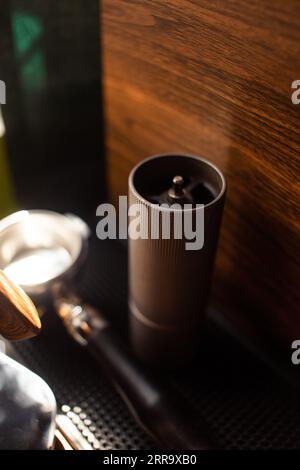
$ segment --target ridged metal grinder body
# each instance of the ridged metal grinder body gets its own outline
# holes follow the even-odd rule
[[[190,156],[163,156],[149,158],[133,169],[129,178],[129,208],[135,207],[135,210],[129,209],[129,299],[131,340],[134,351],[141,360],[153,366],[173,368],[191,358],[196,350],[199,332],[209,294],[213,267],[223,209],[225,193],[225,180],[221,172],[211,163],[199,158]],[[171,209],[153,203],[146,196],[157,193],[165,181],[172,181],[173,174],[182,174],[185,178],[198,173],[198,177],[212,190],[212,202],[200,207]],[[185,224],[192,224],[199,239],[203,238],[203,247],[198,250],[195,242],[187,250],[187,243],[192,242],[185,237]],[[139,229],[143,238],[132,237],[130,231],[131,223],[135,223],[136,215],[141,216]],[[164,225],[166,216],[169,218],[169,233],[165,231],[168,226]],[[182,238],[178,238],[178,223],[182,228]],[[203,230],[203,236],[198,232]]]

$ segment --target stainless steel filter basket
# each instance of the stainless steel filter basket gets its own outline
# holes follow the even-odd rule
[[[15,213],[5,218],[0,221],[0,267],[11,279],[22,287],[28,295],[32,297],[39,307],[46,305],[51,301],[52,293],[52,288],[56,285],[72,281],[80,269],[87,255],[87,251],[89,230],[87,226],[80,218],[71,214],[63,215],[55,212],[40,210],[24,210]]]
[[[208,297],[226,190],[226,183],[223,174],[213,163],[198,157],[186,155],[159,155],[143,161],[133,169],[129,177],[129,205],[137,204],[148,209],[147,216],[143,216],[148,237],[134,239],[129,236],[129,299],[131,339],[134,350],[140,359],[152,365],[172,367],[189,359],[196,350],[199,328],[202,322]],[[161,207],[159,202],[165,202],[167,195],[176,192],[176,188],[167,192],[173,180],[187,182],[184,198],[188,203],[192,200],[204,204],[200,210],[195,204],[190,208],[180,207],[183,217],[187,211],[191,211],[193,224],[198,210],[204,211],[204,246],[198,250],[187,250],[185,236],[180,239],[174,236],[175,211]],[[163,239],[161,230],[158,238],[153,239],[152,234],[153,219],[161,221],[165,211],[170,211],[171,230],[169,239]],[[129,215],[129,224],[133,220]]]

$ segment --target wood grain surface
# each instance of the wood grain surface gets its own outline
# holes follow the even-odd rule
[[[115,199],[120,194],[126,194],[128,173],[137,162],[150,155],[165,152],[188,152],[210,159],[224,171],[228,181],[228,193],[216,266],[212,299],[225,314],[256,336],[268,337],[289,347],[291,340],[300,336],[300,107],[291,103],[291,83],[300,77],[300,2],[296,0],[221,0],[129,0],[102,0],[104,86],[106,118],[107,171],[111,198]]]
[[[9,340],[19,340],[28,339],[39,334],[41,327],[40,319],[37,311],[32,301],[22,289],[10,279],[6,275],[3,271],[0,270],[0,335]]]

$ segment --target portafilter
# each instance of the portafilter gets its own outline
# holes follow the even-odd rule
[[[212,447],[206,427],[199,418],[195,424],[194,410],[190,409],[181,397],[166,384],[138,363],[127,348],[117,336],[102,312],[88,305],[83,305],[73,292],[75,278],[80,272],[88,251],[89,228],[81,219],[73,215],[63,215],[48,211],[21,211],[7,217],[0,222],[0,268],[31,296],[39,309],[52,304],[71,336],[80,344],[88,349],[97,360],[106,374],[111,380],[139,424],[155,441],[160,447],[172,449],[207,449]]]

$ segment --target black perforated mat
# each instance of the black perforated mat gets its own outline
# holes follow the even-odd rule
[[[295,392],[218,327],[208,320],[199,338],[199,355],[189,367],[179,372],[170,374],[170,380],[195,407],[195,420],[198,412],[210,425],[220,444],[226,448],[251,449],[264,448],[300,448],[300,405]],[[60,408],[69,416],[95,448],[106,449],[150,449],[152,445],[135,423],[123,403],[104,376],[94,360],[68,337],[55,313],[49,311],[43,318],[44,330],[40,337],[16,345],[16,350],[28,366],[44,378],[53,389]],[[87,268],[79,287],[80,293],[84,299],[100,307],[112,321],[126,340],[127,322],[127,266],[126,249],[116,241],[105,241],[93,240],[91,246]]]

